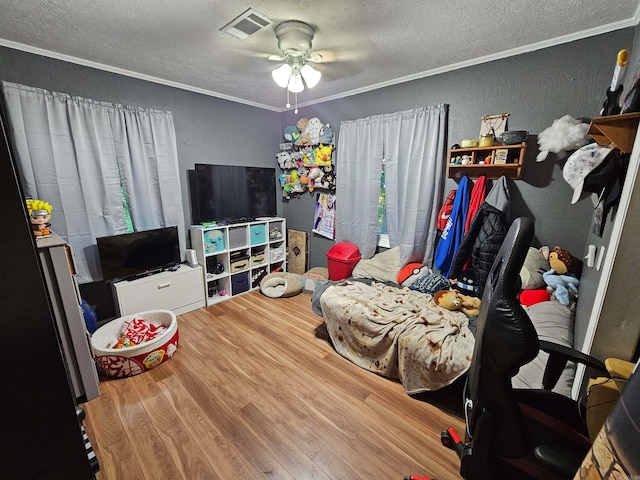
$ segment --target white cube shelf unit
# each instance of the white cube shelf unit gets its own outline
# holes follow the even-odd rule
[[[198,262],[202,267],[204,277],[207,306],[240,294],[259,288],[260,282],[269,272],[286,271],[286,219],[277,217],[264,217],[254,221],[209,227],[193,226],[190,229],[191,247],[195,250]]]

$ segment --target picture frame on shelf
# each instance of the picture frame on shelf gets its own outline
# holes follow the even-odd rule
[[[494,155],[494,164],[507,164],[508,154],[508,149],[496,149]]]

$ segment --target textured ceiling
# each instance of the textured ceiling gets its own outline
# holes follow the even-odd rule
[[[245,40],[239,40],[219,30],[250,6],[278,23],[290,19],[302,20],[317,28],[312,51],[322,54],[323,62],[317,65],[323,76],[318,85],[299,94],[299,105],[315,103],[413,79],[448,70],[638,24],[638,0],[613,1],[593,0],[488,0],[473,2],[461,0],[370,0],[310,1],[256,0],[249,4],[224,0],[0,0],[0,45],[20,49],[278,111],[284,109],[286,93],[271,80],[270,72],[280,64],[267,60],[267,55],[279,53],[272,25]]]

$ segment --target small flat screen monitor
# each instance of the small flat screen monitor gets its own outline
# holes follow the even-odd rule
[[[177,227],[172,226],[149,230],[96,238],[99,256],[104,280],[123,279],[153,273],[180,263],[180,251]]]

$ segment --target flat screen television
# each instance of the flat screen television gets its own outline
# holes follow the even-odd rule
[[[195,164],[194,188],[195,187],[194,203],[192,210],[194,224],[211,221],[247,221],[260,217],[271,217],[277,215],[276,194],[276,173],[274,167],[253,167],[234,165]]]
[[[157,272],[180,263],[180,252],[177,226],[172,226],[148,230],[96,238],[97,247],[104,280],[122,279],[146,275]]]

